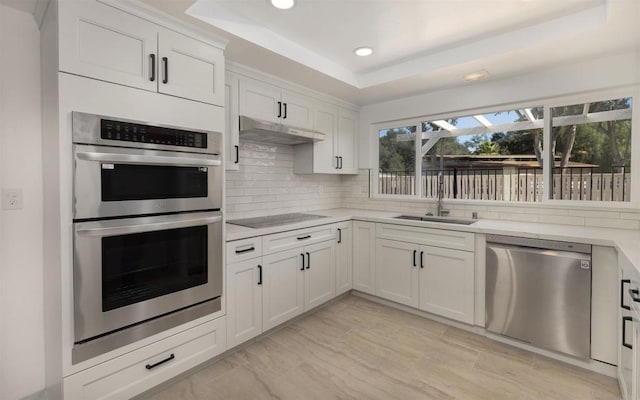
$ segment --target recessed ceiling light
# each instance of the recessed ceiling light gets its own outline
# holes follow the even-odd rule
[[[463,76],[464,81],[473,81],[480,80],[484,79],[489,76],[489,73],[485,70],[480,70],[475,72],[469,73]]]
[[[276,8],[284,10],[292,8],[295,4],[295,0],[270,0],[271,5],[275,7]]]
[[[373,52],[372,48],[370,47],[359,47],[354,50],[354,53],[359,56],[363,57],[371,55]]]

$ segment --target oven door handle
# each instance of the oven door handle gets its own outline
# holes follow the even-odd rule
[[[223,221],[221,216],[216,216],[214,217],[192,219],[183,219],[176,221],[169,221],[152,223],[124,225],[109,227],[102,227],[78,229],[76,233],[82,236],[99,237],[131,234],[138,233],[190,227],[195,226],[207,225]]]
[[[77,152],[76,157],[81,160],[114,163],[140,164],[155,165],[188,166],[221,166],[221,160],[203,159],[184,157],[176,157],[141,155],[117,154],[93,152]]]

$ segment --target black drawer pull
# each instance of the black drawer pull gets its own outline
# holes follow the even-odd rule
[[[338,244],[342,243],[342,230],[339,228],[337,229],[338,233],[338,242],[337,242]]]
[[[630,306],[625,305],[624,302],[624,287],[625,283],[629,283],[632,282],[628,279],[623,279],[622,281],[621,279],[620,292],[620,307],[624,309],[629,310],[631,309]]]
[[[305,267],[305,257],[304,253],[299,254],[301,255],[302,259],[302,266],[300,270],[303,271],[304,271]]]
[[[283,119],[286,119],[287,117],[287,103],[283,103],[284,108],[284,112]]]
[[[258,285],[262,285],[263,281],[262,270],[262,266],[260,265],[256,266],[258,267],[259,273],[259,278]]]
[[[414,250],[413,253],[413,262],[412,266],[415,267],[416,267],[416,258],[417,250]]]
[[[306,269],[310,269],[310,253],[308,252],[306,252],[307,258],[307,264]]]
[[[424,251],[421,251],[420,254],[420,268],[423,269],[424,267],[423,259]]]
[[[302,240],[311,238],[311,235],[305,235],[307,236],[297,237],[297,240]]]
[[[252,247],[246,249],[240,250],[235,250],[235,253],[238,254],[242,254],[250,252],[255,250],[255,247],[252,246]]]
[[[622,344],[623,346],[628,348],[631,349],[633,348],[632,344],[630,344],[626,343],[626,322],[628,321],[632,321],[632,317],[627,316],[622,318]]]
[[[144,367],[149,370],[150,370],[154,368],[172,360],[175,359],[175,355],[172,353],[169,357],[154,364],[148,364]]]
[[[276,102],[278,103],[278,114],[277,118],[281,118],[282,116],[282,102],[280,101]]]
[[[234,148],[235,146],[235,162],[233,163],[238,164],[239,162],[239,145],[235,145]]]

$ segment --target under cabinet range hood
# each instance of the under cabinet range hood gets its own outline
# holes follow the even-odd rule
[[[295,145],[325,140],[325,134],[317,131],[289,126],[284,124],[255,119],[245,116],[240,116],[239,129],[240,136],[245,140],[287,145]]]

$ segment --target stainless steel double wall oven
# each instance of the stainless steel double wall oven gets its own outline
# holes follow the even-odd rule
[[[105,116],[74,112],[72,116],[74,168],[73,186],[74,266],[74,345],[71,360],[76,363],[221,309],[222,281],[222,192],[221,133],[197,131]]]

